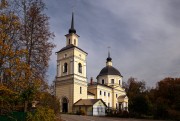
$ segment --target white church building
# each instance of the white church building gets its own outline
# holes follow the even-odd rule
[[[65,35],[66,39],[66,45],[56,53],[57,55],[57,73],[55,83],[55,94],[60,101],[60,112],[69,113],[75,113],[79,111],[84,111],[86,115],[106,115],[106,109],[121,110],[128,110],[128,98],[126,95],[125,89],[122,88],[122,79],[123,77],[119,71],[113,66],[111,57],[109,52],[106,61],[106,65],[100,72],[97,76],[97,81],[92,80],[88,83],[86,72],[87,61],[86,58],[88,54],[87,52],[83,50],[78,46],[79,40],[79,36],[76,32],[74,25],[74,15],[72,14],[71,26],[69,30],[69,33]]]

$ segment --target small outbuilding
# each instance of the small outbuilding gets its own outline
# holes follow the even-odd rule
[[[85,114],[85,115],[100,116],[105,116],[106,114],[106,110],[107,106],[102,99],[81,99],[77,101],[74,105],[74,110],[75,114],[77,112],[84,112]]]

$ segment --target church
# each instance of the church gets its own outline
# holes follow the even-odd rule
[[[108,56],[106,60],[106,65],[100,72],[96,77],[97,81],[94,81],[92,77],[90,81],[87,80],[86,70],[87,62],[86,58],[88,54],[87,52],[78,47],[78,42],[79,36],[76,32],[76,30],[74,27],[74,14],[72,13],[71,27],[70,28],[68,34],[65,35],[66,39],[66,46],[61,49],[57,52],[56,51],[57,57],[57,71],[55,83],[55,93],[56,97],[60,100],[60,112],[69,113],[75,113],[83,109],[86,115],[106,115],[107,109],[117,110],[128,110],[128,98],[126,95],[125,89],[122,86],[122,79],[123,77],[119,71],[114,67],[113,68],[112,59],[108,51]]]

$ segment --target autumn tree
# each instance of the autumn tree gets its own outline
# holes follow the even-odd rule
[[[154,114],[156,118],[164,118],[177,119],[175,120],[180,119],[180,78],[172,78],[168,77],[170,78],[166,78],[157,83],[157,86],[154,92],[155,106],[154,105],[155,114]]]
[[[26,57],[26,63],[28,63],[33,71],[33,77],[31,78],[37,78],[42,81],[45,81],[46,79],[46,74],[51,53],[54,46],[50,40],[51,39],[55,36],[54,35],[51,31],[50,33],[49,24],[48,20],[50,19],[43,12],[45,8],[45,4],[41,1],[43,0],[21,0],[17,3],[18,5],[19,3],[21,16],[20,15],[22,25],[21,28],[21,41],[23,44],[23,48],[27,49],[28,51],[28,53]]]
[[[22,25],[21,28],[21,37],[20,39],[23,44],[23,48],[24,48],[29,51],[25,59],[27,64],[31,66],[30,67],[32,71],[32,76],[28,78],[31,80],[38,79],[38,80],[41,84],[41,89],[44,89],[42,88],[47,87],[46,78],[46,74],[51,53],[52,53],[52,49],[54,46],[49,40],[53,38],[54,34],[49,31],[49,26],[48,19],[49,19],[46,14],[42,13],[45,8],[45,4],[40,0],[32,0],[28,1],[24,0],[21,0],[20,3],[17,3],[23,8],[20,8],[20,15],[24,15],[22,16],[20,16]]]
[[[0,5],[1,9],[0,14],[0,79],[2,87],[5,86],[18,94],[19,102],[23,101],[25,105],[23,110],[27,111],[27,104],[29,103],[37,97],[36,92],[41,90],[45,87],[47,87],[46,78],[46,73],[48,66],[48,62],[51,54],[52,48],[55,46],[49,41],[54,35],[49,30],[48,18],[43,12],[45,7],[44,3],[40,0],[30,0],[10,1],[2,0]]]
[[[1,107],[1,112],[2,114],[2,110],[11,109],[13,109],[12,106],[22,90],[26,88],[27,79],[30,74],[31,76],[31,72],[29,66],[24,62],[23,58],[27,53],[26,49],[21,48],[19,41],[21,24],[19,19],[17,15],[14,14],[14,12],[10,11],[8,2],[4,0],[2,0],[0,4],[1,9],[0,14],[0,83],[0,89],[1,97],[0,95]],[[15,98],[13,97],[16,96]]]

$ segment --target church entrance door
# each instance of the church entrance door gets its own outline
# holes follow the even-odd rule
[[[62,111],[63,113],[67,113],[68,111],[68,100],[65,98],[63,98],[62,101]]]

